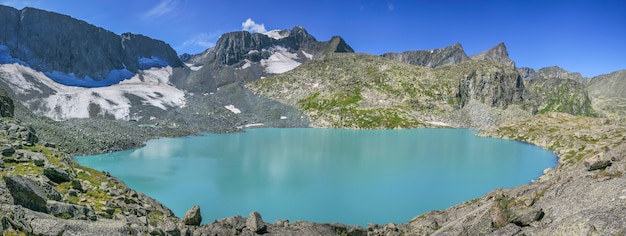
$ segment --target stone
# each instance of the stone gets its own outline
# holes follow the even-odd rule
[[[43,170],[43,174],[51,180],[56,183],[60,183],[67,182],[72,180],[72,177],[64,170],[60,168],[56,167],[48,167]]]
[[[47,206],[48,212],[57,217],[68,219],[91,220],[96,214],[92,209],[85,206],[66,203],[55,201],[48,201]]]
[[[4,176],[4,180],[16,205],[20,205],[31,210],[46,213],[48,210],[46,206],[46,200],[47,200],[45,192],[38,184],[36,181],[30,178],[22,176]]]
[[[44,191],[46,195],[47,199],[52,200],[59,201],[63,200],[63,196],[51,185],[45,182],[40,182],[40,185],[41,187]]]
[[[10,156],[14,154],[15,153],[15,149],[10,145],[9,144],[5,144],[0,147],[0,153],[4,156]]]
[[[251,212],[246,220],[246,227],[251,231],[257,233],[264,233],[267,229],[267,227],[263,221],[262,217],[261,216],[259,212],[254,211],[252,212]]]
[[[86,192],[87,189],[85,188],[80,180],[76,179],[75,179],[71,181],[71,185],[72,189],[77,190],[82,192]]]
[[[604,169],[607,167],[612,165],[612,164],[611,160],[604,159],[602,154],[598,154],[591,157],[585,160],[584,164],[588,169],[588,171],[598,170],[600,169]]]
[[[183,219],[184,224],[187,225],[199,226],[201,224],[202,218],[200,210],[200,208],[198,205],[194,205],[192,208],[187,211]]]
[[[533,222],[541,220],[545,214],[543,210],[544,209],[529,208],[531,209],[526,209],[520,210],[515,212],[511,222],[512,223],[521,227],[528,226]]]

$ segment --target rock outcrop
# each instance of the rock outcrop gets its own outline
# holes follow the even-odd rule
[[[592,78],[588,84],[589,95],[592,99],[592,106],[602,115],[613,119],[622,120],[626,120],[626,70],[621,70],[609,74],[601,75]]]
[[[470,56],[471,60],[485,60],[503,64],[513,67],[515,67],[515,63],[509,58],[509,55],[505,45],[503,41],[492,48],[484,52],[482,52],[478,54]]]
[[[202,220],[201,211],[200,213],[200,208],[198,205],[194,205],[193,207],[188,210],[182,220],[185,225],[189,225],[198,226],[201,224]]]
[[[587,79],[583,78],[581,74],[577,72],[569,72],[564,69],[557,66],[550,66],[552,67],[547,67],[536,70],[526,67],[516,68],[522,77],[522,79],[549,79],[553,78],[562,79],[567,79],[574,80],[580,83],[586,84],[588,81]]]
[[[47,198],[45,193],[43,189],[38,185],[36,181],[30,178],[17,175],[10,176],[4,175],[4,181],[12,196],[15,204],[19,205],[32,210],[45,213],[48,212],[47,205]]]
[[[460,43],[455,44],[444,48],[431,50],[426,50],[408,51],[400,53],[386,53],[380,56],[393,60],[415,65],[433,68],[448,65],[453,65],[471,59],[466,55]]]
[[[161,67],[166,66],[179,67],[184,66],[172,48],[162,41],[151,39],[145,36],[128,33],[117,35],[111,32],[65,15],[32,8],[26,8],[19,10],[10,7],[0,6],[0,24],[2,28],[0,32],[0,63],[20,63],[42,72],[57,82],[68,85],[74,85],[86,87],[106,86],[131,77],[140,69],[145,69],[151,66]]]
[[[524,97],[531,110],[535,113],[560,112],[576,115],[589,116],[596,116],[597,114],[592,107],[591,100],[588,95],[586,86],[575,80],[568,79],[550,78],[544,79],[540,78],[524,80],[526,91]]]

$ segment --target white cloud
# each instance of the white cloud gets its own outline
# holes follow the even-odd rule
[[[147,20],[151,20],[152,19],[161,17],[173,11],[177,6],[177,1],[173,0],[161,0],[158,5],[157,5],[149,10],[143,14],[143,18]]]
[[[389,11],[393,11],[395,8],[394,4],[389,2],[387,5],[387,7]]]
[[[265,28],[264,24],[257,24],[250,18],[249,18],[244,22],[242,24],[242,30],[247,31],[249,31],[253,33],[264,33],[268,31]]]

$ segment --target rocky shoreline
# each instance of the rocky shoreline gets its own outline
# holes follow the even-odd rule
[[[168,209],[156,201],[127,187],[113,176],[81,166],[74,162],[69,155],[59,151],[54,144],[39,142],[33,130],[21,125],[15,119],[5,118],[3,124],[7,139],[5,147],[2,172],[4,176],[0,212],[3,224],[2,229],[4,233],[21,232],[43,235],[76,234],[87,235],[115,234],[188,235],[252,235],[261,233],[271,235],[466,235],[482,234],[505,235],[552,234],[556,233],[577,234],[589,233],[602,235],[623,233],[626,218],[626,180],[623,175],[626,170],[626,164],[623,159],[626,152],[626,129],[623,123],[607,119],[582,117],[558,113],[535,116],[525,120],[487,129],[480,135],[523,141],[552,150],[559,156],[559,164],[555,169],[547,171],[537,182],[509,189],[494,190],[483,197],[459,204],[448,209],[428,212],[402,224],[370,225],[366,228],[338,224],[325,224],[306,222],[277,221],[272,224],[263,221],[261,215],[253,212],[246,218],[239,216],[225,218],[200,226],[198,209],[192,209],[184,219],[179,219]],[[23,202],[40,202],[36,208]]]

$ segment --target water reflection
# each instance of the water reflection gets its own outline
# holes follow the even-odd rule
[[[418,214],[429,210],[446,208],[454,204],[477,197],[497,187],[510,187],[529,182],[540,175],[544,168],[554,166],[556,159],[550,152],[532,146],[511,141],[474,137],[474,131],[461,129],[433,129],[365,131],[322,129],[255,129],[240,133],[226,134],[170,139],[159,139],[148,142],[146,147],[134,150],[89,157],[76,157],[81,164],[110,172],[134,188],[160,200],[180,216],[194,204],[202,205],[205,222],[237,214],[245,215],[254,210],[261,212],[267,222],[282,218],[328,222],[338,221],[350,224],[404,222]]]

